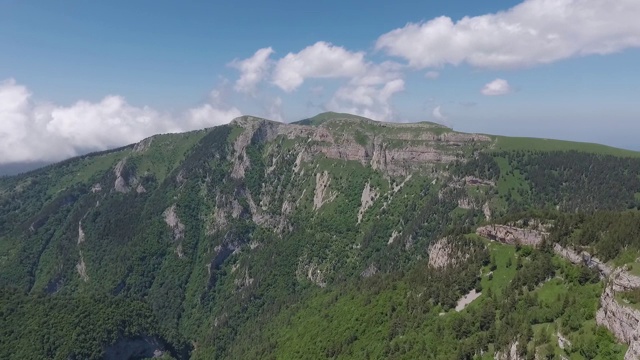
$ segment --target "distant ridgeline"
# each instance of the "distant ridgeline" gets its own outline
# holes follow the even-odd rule
[[[192,358],[196,359],[229,358],[422,358],[445,359],[501,358],[633,358],[640,355],[635,319],[640,320],[640,262],[640,153],[589,144],[460,133],[434,123],[397,124],[382,123],[346,114],[327,113],[289,125],[247,116],[236,119],[231,124],[188,133],[154,136],[132,146],[75,158],[18,176],[0,178],[0,359]]]
[[[0,164],[0,177],[5,176],[10,176],[19,174],[34,170],[45,166],[50,163],[44,162],[27,162],[25,163],[18,163]]]

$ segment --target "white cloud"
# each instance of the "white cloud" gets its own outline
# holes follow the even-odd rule
[[[341,47],[326,42],[320,41],[296,53],[290,53],[277,61],[271,76],[273,83],[286,92],[294,91],[308,79],[329,78],[341,78],[346,80],[323,107],[329,110],[354,113],[380,120],[389,120],[392,116],[392,108],[390,102],[393,95],[404,90],[404,83],[402,71],[406,66],[390,61],[386,61],[378,64],[366,61],[364,52],[353,52]],[[276,98],[265,110],[268,115],[277,120],[282,118],[282,102],[281,98]],[[316,85],[309,90],[317,97],[322,95],[324,88]]]
[[[571,57],[595,54],[609,54],[633,47],[640,47],[640,22],[637,18],[640,13],[640,0],[527,0],[506,11],[474,17],[465,17],[455,23],[451,18],[442,16],[423,23],[412,23],[383,35],[377,40],[376,48],[394,56],[405,58],[414,68],[421,68],[464,63],[483,68],[518,68],[550,63]]]
[[[340,87],[326,105],[327,110],[351,113],[381,121],[388,121],[393,119],[393,109],[391,105],[391,98],[397,93],[404,91],[405,85],[402,72],[403,66],[394,62],[387,61],[379,64],[370,63],[366,63],[363,72],[351,78],[349,82]]]
[[[429,72],[425,73],[425,77],[429,79],[437,79],[440,75],[440,73],[436,71],[427,71]]]
[[[236,107],[224,108],[220,108],[210,104],[204,104],[199,107],[188,110],[185,121],[177,131],[185,131],[221,125],[228,123],[235,118],[241,116],[242,114]]]
[[[282,122],[284,121],[283,112],[282,108],[283,102],[281,98],[279,97],[275,97],[277,98],[272,99],[268,105],[267,113],[266,117],[271,120]]]
[[[446,116],[443,115],[441,110],[441,106],[440,105],[435,107],[432,113],[433,117],[437,120],[442,121],[447,119]]]
[[[328,110],[351,113],[381,121],[391,120],[393,115],[393,110],[390,101],[393,95],[404,90],[405,82],[401,79],[394,79],[382,84],[349,84],[338,89],[331,100],[327,105]]]
[[[333,45],[326,42],[321,41],[309,46],[297,53],[290,53],[277,62],[273,75],[273,83],[284,91],[291,92],[300,86],[308,78],[351,78],[363,73],[366,69],[363,52],[351,52],[342,47]]]
[[[350,84],[355,85],[379,85],[384,84],[402,77],[403,66],[395,62],[387,61],[379,64],[369,63],[365,64],[361,72],[350,79]]]
[[[513,90],[509,84],[506,80],[498,78],[486,84],[481,90],[481,94],[488,96],[493,96],[504,95],[508,94]]]
[[[251,93],[255,92],[256,85],[269,76],[273,84],[286,92],[291,92],[297,89],[306,81],[312,79],[341,79],[343,83],[328,101],[324,103],[323,108],[336,111],[350,112],[380,120],[389,120],[393,114],[390,102],[394,94],[404,90],[403,71],[407,66],[391,61],[376,63],[365,61],[365,52],[355,52],[320,40],[296,53],[289,53],[278,60],[270,61],[269,57],[274,51],[270,48],[259,49],[250,59],[232,62],[232,66],[241,69],[241,75],[234,85],[237,91]],[[267,94],[253,94],[254,100],[262,102],[263,113],[273,119],[282,121],[282,99],[278,97],[274,99]],[[323,97],[325,89],[322,85],[314,84],[309,90],[314,97]]]
[[[272,48],[268,47],[257,50],[252,57],[242,60],[234,60],[230,65],[239,70],[241,74],[234,87],[236,91],[243,93],[251,93],[255,91],[256,85],[262,81],[266,74],[270,66],[269,57],[274,52]]]
[[[241,114],[238,109],[217,104],[204,104],[175,117],[157,111],[149,107],[136,107],[128,104],[123,97],[111,95],[96,103],[79,101],[70,106],[61,106],[49,103],[38,103],[32,99],[32,95],[26,87],[10,79],[0,83],[0,164],[16,162],[41,161],[56,161],[90,151],[103,150],[136,142],[146,137],[159,133],[186,131],[227,123]]]

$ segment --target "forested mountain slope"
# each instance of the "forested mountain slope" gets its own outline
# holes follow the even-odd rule
[[[633,309],[639,298],[634,287],[611,289],[605,282],[617,267],[626,265],[624,276],[634,276],[640,243],[640,158],[636,153],[588,144],[546,145],[545,140],[528,140],[521,146],[507,138],[461,133],[433,123],[398,124],[382,123],[346,114],[327,113],[289,125],[246,116],[236,119],[231,124],[184,134],[158,135],[131,146],[75,158],[22,175],[0,179],[0,358],[110,358],[163,356],[167,358],[492,358],[496,356],[596,358],[622,358],[633,351],[633,326],[620,332],[613,311],[595,319],[600,303]],[[611,267],[612,273],[600,274],[591,256]],[[481,229],[488,224],[505,227],[510,236]],[[526,242],[532,231],[539,235],[535,242]]]

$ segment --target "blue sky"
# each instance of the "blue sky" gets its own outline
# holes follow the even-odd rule
[[[408,2],[397,4],[386,1],[317,2],[283,1],[190,2],[166,1],[0,1],[0,163],[35,160],[56,160],[85,151],[121,145],[158,132],[181,131],[228,122],[236,114],[251,114],[292,122],[326,110],[349,111],[388,121],[438,121],[458,130],[510,135],[545,137],[597,142],[640,150],[639,73],[636,69],[640,59],[640,27],[636,20],[640,7],[637,1],[567,0]]]

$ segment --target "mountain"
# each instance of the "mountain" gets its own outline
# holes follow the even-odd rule
[[[347,114],[327,113],[289,125],[246,115],[227,125],[181,134],[157,135],[126,147],[82,156],[17,176],[0,178],[0,358],[195,358],[435,358],[632,358],[640,353],[639,333],[640,271],[640,153],[591,144],[461,133],[435,123],[383,123]]]

